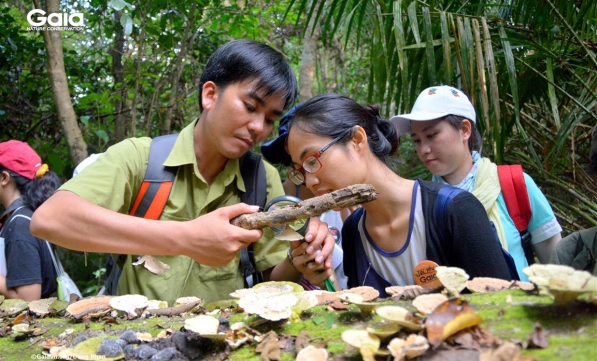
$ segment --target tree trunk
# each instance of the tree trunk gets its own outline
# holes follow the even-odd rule
[[[120,22],[122,11],[115,11],[115,25],[116,29],[114,43],[110,52],[112,59],[112,71],[114,79],[114,83],[115,97],[114,101],[115,115],[115,141],[118,142],[125,139],[126,119],[123,109],[125,102],[126,89],[124,81],[122,58],[124,43],[124,30]]]
[[[195,36],[189,36],[191,27],[192,28],[195,21],[195,13],[196,5],[194,2],[191,6],[187,19],[187,25],[181,40],[181,47],[177,59],[175,67],[172,74],[172,81],[171,79],[172,88],[165,118],[162,124],[162,134],[168,134],[171,132],[172,120],[172,115],[176,105],[179,83],[182,72],[184,68],[184,63],[183,61],[186,55],[187,48],[192,45],[192,40]]]
[[[71,100],[65,71],[61,35],[60,31],[51,31],[43,30],[42,33],[46,47],[48,59],[47,68],[53,94],[53,98],[56,108],[58,117],[68,144],[70,157],[75,165],[79,163],[88,156],[87,146],[83,139],[81,131],[78,125],[76,115]],[[45,9],[46,13],[60,13],[59,0],[47,0]],[[34,1],[36,8],[41,9],[39,1]]]
[[[319,25],[319,19],[315,21],[317,15],[314,11],[312,17],[309,19],[309,23],[303,39],[303,46],[299,71],[299,101],[303,102],[313,97],[314,93],[315,64],[315,60],[317,48],[317,43],[320,36]]]

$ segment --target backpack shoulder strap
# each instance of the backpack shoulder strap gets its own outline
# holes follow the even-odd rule
[[[244,154],[239,160],[241,175],[244,181],[246,192],[241,194],[241,200],[247,204],[256,205],[263,209],[265,207],[267,196],[267,183],[265,167],[261,159],[261,155],[251,151]]]
[[[170,193],[176,173],[177,167],[166,167],[162,165],[169,155],[172,148],[177,138],[178,134],[168,134],[170,135],[159,136],[154,138],[151,143],[146,172],[142,183],[129,214],[138,217],[156,220],[160,218],[169,197]],[[111,295],[116,295],[119,278],[127,256],[120,254],[110,254],[106,263],[107,275],[106,279],[104,283],[105,293]],[[99,294],[103,294],[101,290]]]
[[[161,215],[169,196],[176,173],[177,168],[163,166],[164,162],[170,153],[178,134],[170,134],[154,138],[151,143],[147,167],[144,179],[129,214],[140,217],[157,220]]]
[[[519,232],[527,230],[532,214],[527,190],[521,164],[503,165],[498,166],[498,175],[501,188],[509,214]]]
[[[435,216],[436,218],[436,226],[442,240],[445,241],[445,219],[447,212],[447,208],[450,202],[459,194],[466,191],[459,188],[449,186],[445,186],[440,189],[436,202]],[[494,231],[495,241],[499,244],[510,275],[512,280],[519,280],[519,278],[513,258],[506,250],[502,248],[494,226],[492,222],[490,222]]]
[[[240,170],[244,183],[246,191],[241,194],[241,201],[251,205],[258,205],[261,209],[265,208],[267,197],[267,181],[265,169],[261,155],[248,150],[239,160]],[[262,272],[257,272],[253,244],[248,247],[241,249],[240,257],[242,274],[245,280],[245,286],[250,287],[264,281]]]
[[[521,242],[527,263],[530,265],[534,263],[534,256],[531,239],[531,235],[528,231],[528,225],[532,216],[532,211],[522,168],[520,164],[513,165],[498,165],[498,175],[501,189],[509,214],[521,236]]]
[[[442,240],[445,240],[445,219],[447,212],[447,207],[454,197],[465,191],[462,189],[450,186],[444,186],[440,188],[437,196],[435,208],[435,218],[437,229],[439,233]]]

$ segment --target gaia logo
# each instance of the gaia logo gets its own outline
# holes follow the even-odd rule
[[[81,13],[51,13],[46,16],[46,11],[39,9],[32,9],[27,15],[27,20],[31,27],[27,30],[59,30],[82,31],[84,24],[84,15]]]

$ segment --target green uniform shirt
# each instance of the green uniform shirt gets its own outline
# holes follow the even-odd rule
[[[185,296],[196,296],[208,302],[216,300],[228,299],[231,292],[244,287],[244,281],[239,267],[240,252],[231,263],[223,267],[211,267],[200,264],[185,256],[160,256],[156,258],[169,265],[171,269],[157,276],[145,269],[142,265],[133,267],[131,255],[127,259],[118,286],[118,294],[142,294],[151,299],[167,300],[171,306],[175,299]],[[193,144],[193,130],[196,120],[182,130],[164,164],[178,167],[170,196],[160,219],[165,220],[188,221],[224,206],[234,205],[240,202],[239,191],[245,191],[238,160],[229,160],[224,169],[215,179],[212,184],[208,185],[198,170]],[[121,213],[128,214],[143,180],[145,173],[151,140],[150,138],[135,138],[125,140],[111,147],[83,171],[63,185],[60,189],[71,191],[95,204]],[[261,271],[271,268],[284,259],[288,245],[273,238],[273,232],[269,229],[264,229],[264,235],[254,246],[257,270]],[[272,165],[265,163],[267,182],[267,201],[284,194],[278,172]]]

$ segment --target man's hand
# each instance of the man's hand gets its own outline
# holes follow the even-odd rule
[[[258,211],[258,207],[241,203],[231,206],[223,207],[201,216],[194,220],[182,223],[180,225],[186,227],[184,232],[185,236],[182,242],[183,254],[187,255],[201,264],[214,267],[224,266],[233,260],[240,249],[248,247],[251,243],[256,242],[262,237],[262,230],[247,230],[230,224],[230,220],[242,214],[254,213]]]

